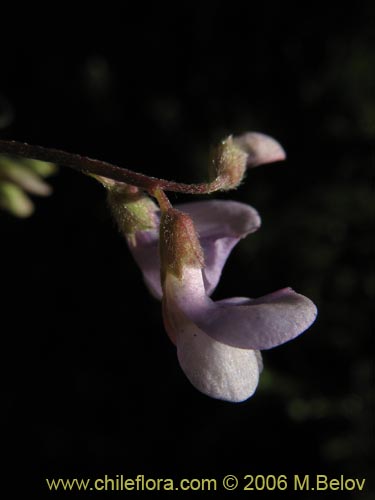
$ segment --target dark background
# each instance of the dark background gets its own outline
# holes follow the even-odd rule
[[[61,24],[62,12],[48,12],[42,25],[3,18],[11,27],[11,36],[2,33],[2,54],[0,62],[0,136],[84,154],[157,176],[189,182],[205,179],[209,148],[227,134],[255,130],[275,136],[287,150],[288,161],[252,170],[239,190],[219,197],[247,202],[257,208],[263,219],[262,229],[239,244],[228,261],[215,297],[260,296],[288,285],[312,299],[318,305],[319,317],[311,329],[294,342],[264,353],[265,368],[256,394],[242,405],[211,400],[195,390],[183,375],[162,324],[160,305],[148,295],[137,269],[106,208],[104,190],[92,180],[63,167],[52,181],[54,196],[36,200],[36,214],[26,221],[0,214],[3,365],[3,401],[7,422],[2,431],[9,474],[38,495],[47,494],[44,477],[99,477],[116,475],[183,478],[254,474],[321,474],[371,479],[373,451],[372,408],[374,346],[370,325],[370,299],[375,288],[370,266],[373,213],[373,182],[375,122],[374,13],[372,2],[360,2],[335,8],[327,2],[324,9],[308,4],[287,9],[283,3],[228,3],[209,1],[201,5],[183,3],[177,8],[141,6],[136,14],[103,10],[99,21],[74,18]],[[351,498],[371,498],[369,485],[365,493],[347,495]],[[286,494],[309,499],[315,492],[293,494],[290,487]],[[172,203],[193,199],[171,194]],[[277,492],[253,494],[277,499]]]

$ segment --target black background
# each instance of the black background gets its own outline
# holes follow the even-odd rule
[[[72,12],[66,20],[59,8],[44,12],[43,22],[36,24],[24,13],[3,19],[11,34],[2,33],[2,54],[0,64],[0,103],[3,120],[0,138],[20,140],[95,157],[156,176],[189,182],[205,179],[209,147],[228,134],[256,130],[275,136],[287,150],[288,161],[252,170],[239,190],[219,197],[251,203],[262,215],[263,227],[238,245],[226,266],[215,297],[259,296],[289,285],[318,304],[319,318],[310,330],[294,342],[264,353],[265,368],[256,395],[243,404],[231,404],[210,399],[195,391],[180,371],[173,347],[163,329],[160,306],[146,291],[139,273],[105,206],[105,192],[92,180],[63,167],[51,182],[55,192],[50,199],[35,199],[37,213],[27,221],[0,214],[1,250],[3,401],[7,423],[2,429],[9,474],[36,494],[47,494],[44,477],[99,477],[116,475],[183,478],[254,474],[322,474],[371,479],[373,446],[371,396],[373,389],[373,341],[370,334],[370,298],[374,285],[370,269],[373,191],[373,142],[375,135],[374,10],[369,1],[319,8],[310,4],[286,9],[285,3],[229,3],[209,1],[203,4],[183,3],[177,7],[141,6],[136,14],[102,7],[94,22],[92,8],[79,20]],[[259,497],[277,498],[278,492],[252,492]],[[306,499],[320,494],[304,492],[292,496]],[[172,203],[192,198],[171,194]],[[370,498],[370,486],[365,493],[349,497]]]

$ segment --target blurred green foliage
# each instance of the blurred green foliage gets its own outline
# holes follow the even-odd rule
[[[0,208],[8,212],[17,217],[23,218],[31,216],[34,211],[34,205],[28,194],[43,196],[49,196],[52,192],[52,188],[43,179],[57,173],[57,166],[51,163],[44,162],[30,159],[13,157],[6,155],[0,155]]]

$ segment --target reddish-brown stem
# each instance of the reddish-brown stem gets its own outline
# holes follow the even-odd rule
[[[110,164],[110,163],[51,148],[47,148],[43,147],[15,141],[8,141],[0,140],[0,153],[4,153],[44,161],[56,163],[87,174],[96,174],[117,181],[133,185],[149,192],[153,192],[158,189],[165,191],[181,192],[191,194],[205,194],[220,190],[223,186],[223,180],[219,177],[210,183],[188,184],[165,180],[152,177]]]

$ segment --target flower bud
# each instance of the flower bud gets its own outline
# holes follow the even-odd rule
[[[112,213],[123,236],[135,244],[135,233],[139,231],[144,231],[156,229],[158,225],[158,219],[155,213],[158,211],[157,205],[141,190],[134,186],[97,175],[89,174],[103,185],[107,191],[107,201]]]
[[[233,140],[231,136],[230,136],[221,142],[214,152],[212,164],[212,173],[214,178],[219,178],[222,180],[221,187],[222,190],[229,190],[237,187],[241,182],[246,171],[247,157],[247,153],[240,148]]]

